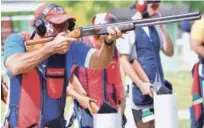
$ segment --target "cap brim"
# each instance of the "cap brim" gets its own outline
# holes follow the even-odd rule
[[[60,24],[66,21],[66,20],[70,20],[75,22],[76,20],[76,18],[68,15],[66,14],[62,14],[64,15],[57,15],[50,17],[52,18],[47,18],[49,22],[56,24]]]

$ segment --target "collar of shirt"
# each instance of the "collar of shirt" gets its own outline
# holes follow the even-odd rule
[[[142,27],[142,28],[148,36],[149,37],[150,37],[149,28],[147,27]],[[137,20],[138,19],[135,15],[130,18],[133,20]]]

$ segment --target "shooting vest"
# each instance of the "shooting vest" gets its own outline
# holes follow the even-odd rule
[[[161,64],[160,57],[160,50],[161,46],[160,45],[160,41],[158,33],[155,27],[151,26],[152,27],[149,27],[150,38],[141,27],[137,27],[135,31],[136,37],[135,41],[137,56],[137,58],[143,69],[152,83],[154,83],[156,75],[160,77],[162,82],[164,78]],[[133,98],[133,102],[138,105],[146,105],[151,104],[153,103],[153,99],[149,96],[144,96],[141,92],[137,86],[133,86],[132,93]]]
[[[108,101],[109,103],[115,107],[116,107],[117,101],[115,88],[114,84],[116,79],[114,77],[116,72],[114,67],[118,58],[117,52],[115,52],[114,56],[111,63],[110,64],[107,69],[89,69],[82,67],[77,67],[74,71],[75,74],[78,78],[88,95],[88,97],[90,97],[97,100],[97,104],[98,106],[102,106],[104,100]],[[75,99],[74,104],[74,110],[78,119],[78,120],[80,127],[87,128],[93,128],[93,117],[88,110],[83,109]],[[91,42],[90,42],[89,38],[83,38],[83,42],[89,46],[89,47],[93,47]],[[96,86],[92,87],[94,85],[98,85],[96,89]]]
[[[116,49],[115,50],[114,55],[112,60],[109,66],[105,69],[88,69],[84,67],[78,67],[75,72],[75,73],[78,77],[84,88],[87,92],[89,97],[90,97],[97,100],[98,98],[100,102],[96,103],[100,106],[102,105],[104,99],[105,100],[109,102],[109,103],[115,107],[116,107],[117,101],[116,97],[116,93],[115,84],[114,86],[116,80],[115,75],[116,71],[116,64],[118,60],[118,55]],[[82,41],[90,47],[93,47],[92,43],[90,42],[89,38],[84,38],[84,41]],[[92,88],[92,85],[98,85],[98,88]],[[96,96],[96,93],[89,93],[92,92],[96,92],[96,91],[98,92]],[[103,100],[100,99],[102,98]]]
[[[10,87],[9,112],[7,113],[5,125],[12,128],[16,127],[21,128],[42,128],[46,127],[53,128],[57,127],[60,128],[64,128],[65,124],[64,116],[64,111],[66,95],[66,87],[67,83],[65,80],[66,76],[65,71],[65,55],[54,55],[49,57],[47,61],[46,67],[43,68],[42,65],[35,68],[28,72],[15,76],[11,78]],[[26,33],[21,33],[22,37],[24,41],[28,40],[30,38],[30,34]]]

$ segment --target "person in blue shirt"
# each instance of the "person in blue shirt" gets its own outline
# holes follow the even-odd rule
[[[119,38],[122,34],[118,28],[108,27],[107,30],[110,35],[104,36],[103,45],[100,50],[90,48],[83,43],[79,42],[76,38],[67,37],[65,32],[73,29],[76,19],[68,14],[62,7],[54,4],[44,4],[37,9],[35,13],[35,18],[32,24],[35,30],[33,33],[25,32],[12,34],[7,39],[5,43],[4,60],[5,67],[7,68],[10,79],[10,91],[8,107],[9,110],[4,122],[4,126],[24,128],[25,127],[37,127],[41,128],[45,127],[54,128],[64,128],[66,123],[64,116],[64,110],[66,98],[66,88],[68,84],[73,65],[75,65],[90,68],[103,68],[107,66],[112,59],[113,53],[114,53],[115,39]],[[53,40],[43,44],[38,44],[32,51],[26,52],[26,48],[24,42],[31,39],[38,39],[42,37],[53,36],[53,35],[57,35]]]

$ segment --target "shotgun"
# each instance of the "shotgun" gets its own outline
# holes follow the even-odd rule
[[[151,26],[154,25],[164,24],[176,22],[192,20],[197,20],[201,18],[200,12],[191,12],[193,13],[180,14],[176,15],[159,17],[153,18],[143,19],[126,21],[124,22],[118,22],[109,24],[105,24],[91,25],[83,27],[79,27],[75,29],[67,34],[68,37],[81,38],[85,36],[96,35],[104,35],[108,34],[107,29],[107,27],[112,26],[118,27],[119,28],[121,32],[125,32],[133,30],[137,27]],[[31,49],[39,44],[43,45],[45,43],[50,41],[54,39],[54,36],[50,37],[46,37],[32,40],[27,40],[25,43],[25,44],[27,51],[31,51],[28,49]]]

